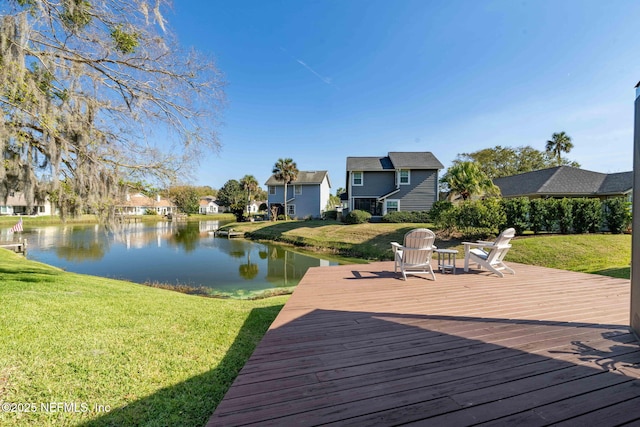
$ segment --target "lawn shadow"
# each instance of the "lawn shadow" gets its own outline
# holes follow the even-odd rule
[[[624,267],[620,268],[609,268],[591,272],[591,273],[617,278],[626,279],[630,279],[630,267]]]
[[[98,418],[78,424],[85,427],[112,426],[137,426],[141,425],[192,426],[204,425],[226,393],[240,370],[251,355],[260,340],[283,306],[282,304],[273,306],[253,309],[247,317],[233,343],[219,364],[210,370],[173,386],[165,387],[150,395],[130,403],[123,407],[113,409]]]

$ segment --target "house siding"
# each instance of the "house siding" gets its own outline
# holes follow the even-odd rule
[[[389,199],[400,201],[400,211],[429,211],[437,199],[438,195],[438,174],[436,170],[414,170],[410,171],[410,185],[404,185],[396,186],[396,175],[395,171],[367,172],[363,173],[364,181],[364,186],[353,186],[349,180],[350,192],[350,205],[353,206],[353,200],[357,198],[376,198],[390,193],[399,188],[398,192],[390,196]]]
[[[379,197],[388,193],[396,189],[395,180],[395,171],[365,171],[363,174],[363,186],[353,186],[351,180],[351,173],[349,173],[349,184],[351,191],[349,193],[351,197]]]
[[[399,192],[390,197],[392,199],[400,199],[400,211],[426,211],[430,210],[433,204],[437,199],[438,190],[437,189],[437,172],[430,170],[411,170],[411,185],[401,185]]]
[[[287,185],[287,205],[295,205],[295,213],[293,216],[297,218],[302,218],[310,216],[316,218],[320,218],[328,202],[330,193],[330,186],[326,176],[321,183],[309,184],[302,184],[294,182]],[[275,194],[268,194],[268,203],[270,207],[273,204],[284,204],[284,185],[271,186],[275,189]],[[293,187],[300,184],[302,188],[302,194],[296,196]]]

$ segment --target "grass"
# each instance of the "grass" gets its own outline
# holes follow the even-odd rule
[[[605,275],[613,277],[630,279],[631,247],[631,235],[584,234],[586,235],[553,235],[515,238],[512,242],[512,248],[507,255],[506,261],[510,261],[580,272]]]
[[[253,301],[225,300],[197,297],[120,281],[70,273],[29,260],[5,250],[0,251],[0,402],[35,403],[36,413],[0,413],[0,426],[31,425],[203,425],[211,414],[288,297],[277,297]],[[66,409],[80,412],[44,412],[41,403],[58,402],[77,405]],[[111,411],[96,412],[94,405],[101,405]]]
[[[338,221],[324,220],[311,220],[309,221],[290,221],[268,222],[240,223],[227,224],[224,228],[232,228],[238,231],[245,232],[246,236],[253,239],[274,241],[311,248],[317,251],[328,252],[345,257],[350,258],[356,262],[362,262],[368,260],[392,259],[392,252],[389,243],[393,241],[402,242],[404,234],[413,228],[429,226],[429,224],[420,224],[406,223],[402,224],[386,223],[371,223],[348,225]]]
[[[393,258],[389,243],[393,241],[402,242],[404,234],[412,228],[421,227],[433,228],[432,224],[412,224],[372,223],[348,225],[335,221],[295,221],[236,223],[226,225],[244,233],[251,238],[278,241],[299,246],[309,247],[321,251],[330,251],[340,255],[353,257],[366,260],[388,260]],[[589,234],[582,235],[547,235],[518,237],[511,242],[513,246],[505,260],[540,266],[625,278],[630,278],[631,235]],[[450,239],[436,239],[436,246],[443,248],[457,249],[462,253],[464,248],[460,240]]]

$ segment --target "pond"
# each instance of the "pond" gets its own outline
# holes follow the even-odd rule
[[[255,242],[239,238],[214,237],[213,230],[224,224],[218,221],[178,222],[159,221],[127,224],[117,233],[108,233],[99,225],[64,225],[27,228],[21,235],[28,240],[27,258],[62,268],[68,271],[127,280],[138,283],[185,285],[193,287],[206,287],[210,294],[240,298],[253,297],[265,292],[275,291],[287,291],[296,286],[309,267],[335,265],[339,263],[291,251],[281,246]]]

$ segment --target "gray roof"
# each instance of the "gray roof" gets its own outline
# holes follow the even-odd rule
[[[324,171],[299,171],[296,180],[291,183],[297,185],[302,185],[321,184],[326,177],[328,182],[331,187],[328,175],[328,171]],[[269,185],[273,186],[284,185],[282,181],[275,180],[275,175],[271,175],[264,185]]]
[[[444,167],[440,161],[430,152],[389,152],[387,157],[347,157],[347,171],[376,171],[402,169],[443,169]]]
[[[499,178],[493,180],[494,184],[500,188],[503,197],[528,196],[587,196],[620,195],[632,190],[633,172],[607,174],[585,170],[568,166],[556,167]]]

